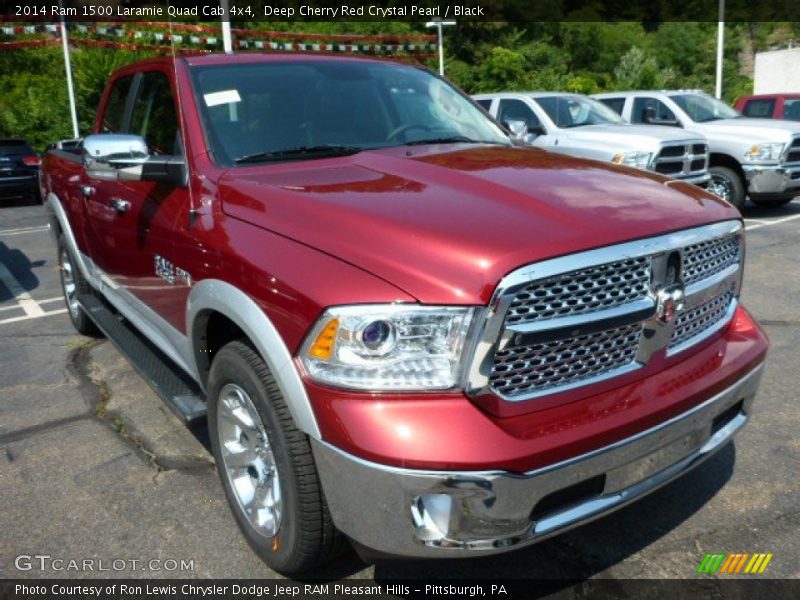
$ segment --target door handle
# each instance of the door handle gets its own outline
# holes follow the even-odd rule
[[[119,214],[124,214],[130,209],[131,205],[129,201],[118,198],[111,198],[109,201],[109,205]]]
[[[87,199],[94,195],[95,189],[93,186],[87,185],[82,185],[81,184],[80,189],[85,199]]]

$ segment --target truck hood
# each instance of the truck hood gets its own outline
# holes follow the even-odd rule
[[[218,181],[224,213],[303,243],[359,267],[387,281],[426,304],[487,304],[500,278],[516,268],[535,261],[666,232],[739,217],[738,212],[722,200],[688,184],[668,180],[652,173],[554,154],[535,148],[451,145],[370,150],[348,157],[231,168]],[[358,289],[353,290],[353,301],[358,303]],[[269,260],[270,248],[264,248],[265,260]]]
[[[680,129],[649,125],[609,124],[602,125],[589,125],[561,130],[561,133],[566,134],[570,139],[575,141],[582,140],[600,143],[615,152],[619,150],[649,150],[655,152],[663,145],[668,145],[680,143],[705,143],[706,141],[701,135]]]
[[[724,119],[696,124],[698,129],[711,137],[727,136],[732,138],[745,139],[749,142],[755,143],[762,142],[788,142],[795,136],[800,134],[800,122],[796,122],[772,119],[748,118]]]

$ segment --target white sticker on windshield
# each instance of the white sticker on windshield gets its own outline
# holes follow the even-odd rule
[[[204,95],[204,100],[207,106],[210,107],[216,106],[222,104],[241,102],[241,98],[237,90],[233,89],[231,90],[227,90],[205,94]]]

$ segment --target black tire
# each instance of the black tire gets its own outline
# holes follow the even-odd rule
[[[91,286],[83,276],[71,252],[67,246],[63,234],[58,237],[58,263],[60,275],[61,286],[70,319],[74,327],[80,334],[91,337],[102,337],[101,333],[94,323],[77,302],[77,297],[81,295],[88,295],[93,293]]]
[[[252,548],[272,569],[286,575],[294,575],[310,569],[340,554],[346,547],[346,538],[335,529],[324,496],[307,436],[295,427],[287,405],[270,371],[257,352],[244,341],[234,341],[224,346],[214,357],[209,376],[208,393],[208,422],[212,449],[226,497],[237,524]],[[259,416],[277,472],[280,492],[280,513],[278,529],[273,535],[269,535],[252,523],[235,492],[221,449],[220,425],[222,396],[233,387],[245,392]],[[248,476],[257,479],[247,466]],[[241,435],[246,437],[244,428]]]
[[[713,166],[708,169],[711,176],[711,180],[708,185],[707,190],[718,195],[740,210],[743,208],[746,198],[746,193],[744,183],[742,179],[737,172],[727,167],[721,166]]]
[[[789,194],[765,195],[750,195],[750,200],[759,207],[779,207],[787,204],[793,200],[796,196],[800,196],[800,194],[793,193]]]

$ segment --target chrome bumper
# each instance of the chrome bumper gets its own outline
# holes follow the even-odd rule
[[[344,453],[326,443],[312,440],[314,455],[329,507],[337,527],[360,544],[380,552],[401,557],[455,557],[497,553],[544,539],[615,510],[651,492],[693,468],[720,449],[746,423],[763,368],[761,364],[729,388],[687,412],[639,434],[593,452],[523,474],[500,471],[462,472],[441,472],[412,470],[375,464]]]
[[[790,165],[761,166],[753,165],[743,165],[743,169],[747,182],[748,193],[759,194],[778,194],[795,190],[800,194],[800,163]]]
[[[703,188],[707,187],[710,180],[710,175],[707,171],[699,175],[684,177],[677,178],[678,181],[686,182]]]

